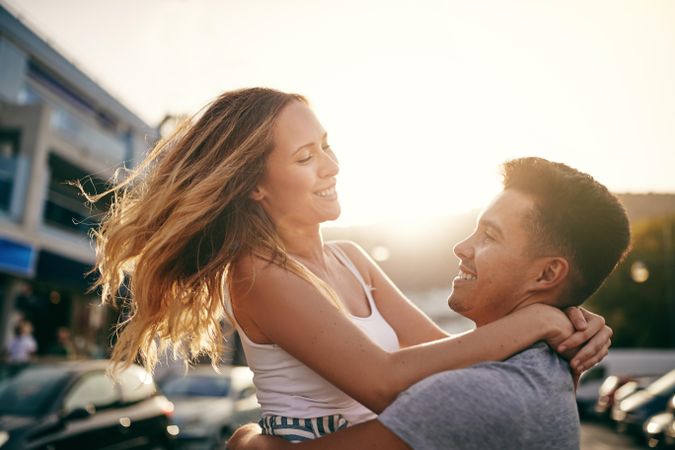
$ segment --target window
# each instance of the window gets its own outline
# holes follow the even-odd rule
[[[103,372],[96,372],[90,374],[84,375],[69,392],[64,401],[64,408],[65,412],[69,412],[77,408],[84,407],[93,406],[97,409],[101,409],[116,403],[120,400],[119,399],[113,381]]]
[[[3,380],[0,384],[0,415],[37,416],[45,414],[53,403],[55,398],[59,395],[70,378],[70,373],[59,368],[36,366],[23,371],[14,377]]]
[[[230,387],[230,382],[229,378],[219,375],[187,375],[187,376],[173,379],[167,382],[163,387],[163,391],[169,398],[180,397],[225,397],[229,395]]]
[[[44,215],[44,220],[46,224],[66,230],[87,234],[90,229],[96,226],[102,215],[102,211],[107,208],[108,202],[104,199],[94,209],[90,209],[86,202],[85,198],[81,196],[78,189],[67,183],[79,180],[87,191],[91,193],[101,192],[106,189],[106,184],[102,180],[91,177],[83,170],[57,155],[52,153],[49,157],[50,180],[46,205]]]
[[[18,99],[18,103],[22,105],[39,103],[43,102],[43,100],[39,93],[28,84],[24,84],[19,92]]]
[[[152,376],[146,371],[140,367],[136,366],[132,366],[120,374],[119,380],[122,398],[125,403],[133,403],[150,397],[154,395],[156,391],[155,385]]]
[[[0,211],[9,211],[11,206],[11,202],[17,168],[17,156],[19,152],[20,140],[21,135],[19,130],[5,129],[0,129]]]

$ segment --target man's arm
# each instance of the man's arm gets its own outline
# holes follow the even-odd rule
[[[290,443],[280,438],[262,435],[258,426],[253,424],[246,425],[238,429],[228,442],[227,449],[232,450],[343,450],[347,449],[354,450],[410,450],[409,446],[384,426],[377,420],[372,420],[330,434],[320,438],[295,444]]]

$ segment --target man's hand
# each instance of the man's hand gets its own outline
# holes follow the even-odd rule
[[[267,436],[261,434],[261,428],[256,424],[252,423],[243,426],[237,429],[227,443],[227,450],[287,450],[293,445],[279,438]]]
[[[608,353],[613,333],[612,329],[606,325],[603,317],[582,308],[571,307],[564,310],[567,316],[577,331],[555,347],[556,351],[568,360],[576,378],[584,371],[589,369],[601,361]]]

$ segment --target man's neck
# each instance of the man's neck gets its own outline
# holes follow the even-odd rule
[[[473,317],[466,316],[470,319],[479,327],[486,325],[525,307],[537,303],[545,304],[556,307],[557,296],[553,296],[550,292],[545,293],[545,295],[539,292],[525,294],[524,296],[511,302],[507,305],[501,303],[499,308],[494,307],[480,315],[471,314]]]

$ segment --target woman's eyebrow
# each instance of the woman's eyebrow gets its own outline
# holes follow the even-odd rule
[[[293,153],[293,155],[294,155],[302,150],[307,147],[310,147],[316,144],[314,142],[310,142],[310,143],[305,144],[297,148]]]
[[[293,155],[305,148],[308,147],[315,145],[315,142],[309,142],[297,148],[293,153]],[[324,141],[327,139],[327,132],[324,132],[321,140]]]

